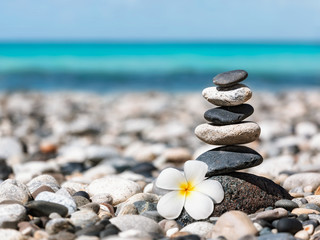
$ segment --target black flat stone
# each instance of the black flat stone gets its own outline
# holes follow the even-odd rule
[[[303,228],[302,223],[298,220],[294,218],[283,218],[279,220],[277,224],[277,228],[278,232],[287,232],[293,234],[294,234],[300,230],[304,229]]]
[[[212,149],[198,156],[196,160],[204,162],[208,165],[208,171],[206,176],[209,177],[220,174],[224,174],[256,166],[262,163],[263,159],[261,155],[252,149],[244,146],[232,145],[228,146],[225,146]]]
[[[224,72],[217,75],[213,78],[213,83],[219,86],[224,87],[231,86],[237,83],[242,81],[247,78],[248,74],[246,71],[242,70],[234,70],[232,71]]]
[[[26,206],[28,214],[29,214],[36,217],[48,216],[52,213],[55,212],[59,214],[59,215],[63,217],[67,216],[68,212],[68,209],[64,206],[63,205],[51,202],[39,200],[35,201],[31,201],[26,204]]]
[[[248,117],[254,112],[254,108],[251,105],[247,104],[240,104],[242,105],[235,106],[231,106],[219,107],[211,109],[210,109],[204,113],[204,118],[208,121],[216,125],[222,125],[239,123]]]

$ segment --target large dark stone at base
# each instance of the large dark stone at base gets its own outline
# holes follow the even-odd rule
[[[236,170],[247,169],[258,165],[262,163],[263,159],[261,155],[252,149],[244,146],[231,145],[229,146],[225,146],[212,149],[198,156],[196,160],[204,162],[208,165],[208,170],[206,176],[209,177],[220,174],[225,174],[233,172]]]
[[[211,177],[208,179],[216,180],[220,182],[224,190],[225,194],[224,200],[220,204],[215,204],[214,211],[210,217],[217,217],[230,210],[239,210],[249,214],[254,213],[260,209],[270,206],[274,206],[275,202],[281,199],[293,199],[286,190],[269,179],[246,173],[235,172],[225,175],[220,175]],[[188,215],[184,209],[180,216],[175,220],[183,226],[196,221]]]

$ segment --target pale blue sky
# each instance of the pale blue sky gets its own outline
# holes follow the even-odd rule
[[[90,40],[151,40],[155,41],[168,40],[185,40],[190,41],[194,40],[217,41],[226,40],[235,41],[240,40],[247,41],[264,40],[320,41],[320,0],[184,0],[0,0],[0,40]]]

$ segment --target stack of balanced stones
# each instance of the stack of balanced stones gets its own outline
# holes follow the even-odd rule
[[[213,82],[216,86],[205,88],[202,93],[203,97],[211,103],[218,106],[209,110],[204,113],[204,117],[209,123],[202,124],[196,127],[195,132],[196,136],[204,142],[213,145],[223,145],[223,146],[212,149],[201,155],[196,159],[205,162],[208,166],[208,171],[207,176],[209,177],[220,174],[225,174],[259,165],[263,160],[262,156],[252,149],[238,144],[246,144],[254,141],[259,138],[260,132],[260,128],[257,123],[250,121],[243,121],[254,112],[253,106],[244,103],[251,98],[252,92],[248,86],[239,83],[247,78],[248,74],[245,70],[235,70],[219,74],[213,78]]]

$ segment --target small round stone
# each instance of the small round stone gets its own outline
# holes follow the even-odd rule
[[[283,218],[279,220],[276,227],[279,232],[287,232],[293,234],[294,234],[303,229],[302,224],[300,221],[294,218]]]
[[[74,192],[73,196],[79,196],[87,198],[89,201],[90,199],[90,197],[88,193],[84,191],[79,191],[75,193]]]
[[[298,205],[298,204],[290,200],[286,199],[280,199],[282,200],[278,200],[275,204],[275,208],[276,207],[280,208],[278,207],[284,208],[289,211],[294,210],[292,209],[300,207]]]
[[[204,118],[215,125],[223,125],[239,123],[251,115],[254,111],[253,107],[251,105],[247,104],[240,104],[242,105],[234,106],[219,107],[211,109],[210,109],[204,113]]]
[[[224,72],[217,75],[213,78],[213,83],[219,86],[224,86],[222,87],[230,86],[242,81],[247,78],[248,74],[245,70],[234,70],[232,71]]]
[[[258,124],[254,122],[241,122],[243,123],[221,126],[215,126],[207,123],[203,124],[197,126],[195,130],[195,135],[200,139],[206,143],[214,145],[227,145],[244,144],[252,142],[259,138],[260,132],[260,128]]]
[[[236,106],[244,103],[249,100],[252,96],[252,92],[251,92],[250,88],[243,84],[237,84],[230,87],[211,87],[205,88],[202,92],[203,97],[209,102],[218,106]]]

